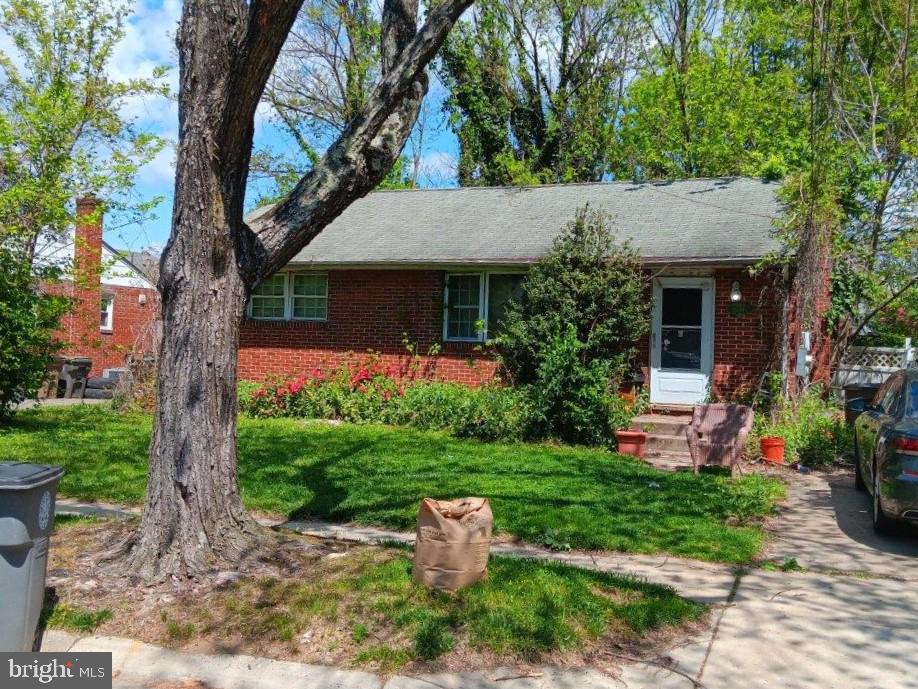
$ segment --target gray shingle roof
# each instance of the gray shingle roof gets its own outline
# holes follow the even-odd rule
[[[573,219],[576,210],[586,204],[609,213],[619,238],[628,239],[647,261],[695,261],[752,262],[778,248],[772,221],[781,212],[775,196],[776,184],[741,178],[726,178],[652,183],[598,183],[516,188],[471,188],[374,192],[354,203],[291,262],[310,265],[397,264],[507,264],[532,262],[546,252],[561,228]]]

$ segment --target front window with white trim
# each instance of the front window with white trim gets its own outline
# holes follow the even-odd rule
[[[456,273],[448,274],[446,280],[444,306],[444,340],[450,341],[479,342],[497,334],[507,305],[511,299],[519,299],[525,274],[519,273],[483,273]]]
[[[114,295],[103,295],[101,300],[100,317],[100,330],[107,332],[111,332],[113,328],[114,304]]]
[[[327,276],[319,274],[292,273],[290,280],[292,307],[292,318],[297,319],[322,320],[327,319]]]
[[[328,290],[327,275],[320,273],[283,271],[265,279],[253,290],[248,307],[248,317],[259,320],[327,320]]]

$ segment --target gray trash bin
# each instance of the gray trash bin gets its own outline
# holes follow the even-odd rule
[[[0,462],[0,599],[3,610],[0,616],[0,652],[27,652],[32,650],[40,613],[43,605],[49,540],[53,525],[56,490],[63,468],[37,464]]]

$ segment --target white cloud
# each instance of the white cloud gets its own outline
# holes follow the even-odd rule
[[[458,162],[452,153],[442,151],[433,151],[423,155],[421,159],[421,182],[423,186],[435,187],[454,186],[458,169]]]
[[[137,0],[134,13],[129,19],[125,27],[125,37],[113,52],[109,71],[112,78],[122,82],[132,79],[149,78],[156,67],[163,66],[171,67],[165,80],[171,92],[176,93],[178,89],[178,72],[174,38],[181,12],[180,0]],[[177,109],[174,99],[162,97],[139,97],[127,100],[121,112],[125,117],[136,120],[145,128],[170,138],[175,138],[177,127]]]
[[[140,182],[153,186],[158,187],[170,185],[173,183],[175,174],[175,153],[174,146],[168,145],[161,150],[153,160],[141,169],[138,176]]]

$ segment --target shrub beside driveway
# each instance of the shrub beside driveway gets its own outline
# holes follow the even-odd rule
[[[443,434],[372,425],[331,424],[283,419],[239,419],[240,485],[246,505],[252,509],[291,516],[377,524],[399,529],[412,529],[419,500],[426,495],[445,498],[477,494],[491,498],[497,531],[550,547],[647,553],[664,552],[679,556],[731,563],[746,563],[756,557],[765,539],[760,524],[783,492],[780,483],[754,474],[734,481],[723,475],[661,472],[630,458],[600,450],[519,443],[486,443],[452,438]],[[148,415],[121,415],[105,407],[71,407],[23,412],[0,432],[0,460],[48,462],[67,468],[60,493],[80,499],[137,504],[142,501],[146,475],[146,456],[151,425]]]

